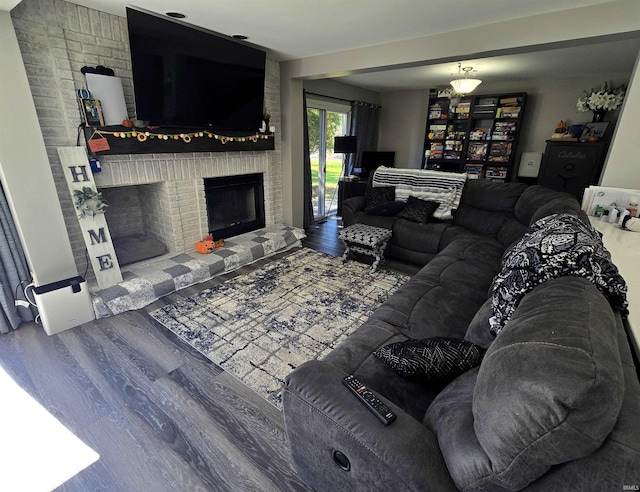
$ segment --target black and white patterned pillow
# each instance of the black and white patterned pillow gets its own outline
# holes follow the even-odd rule
[[[433,214],[439,206],[439,202],[423,200],[413,196],[409,196],[405,206],[396,216],[403,218],[419,223],[428,223]]]
[[[365,195],[365,210],[376,207],[382,204],[387,202],[391,202],[395,200],[395,187],[391,186],[380,186],[376,187],[368,186]]]
[[[424,383],[439,384],[446,384],[465,372],[480,365],[486,350],[470,342],[461,339],[446,337],[433,337],[431,338],[414,340],[410,339],[403,342],[397,342],[382,347],[375,351],[374,355],[380,359],[401,375]]]

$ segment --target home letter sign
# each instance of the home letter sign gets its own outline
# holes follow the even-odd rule
[[[78,220],[99,288],[104,288],[122,282],[122,276],[104,214],[100,209],[97,213],[85,213],[84,209],[79,211],[76,206]],[[76,197],[74,191],[79,190],[88,190],[97,193],[97,188],[88,161],[88,157],[84,147],[79,146],[75,147],[58,147],[58,151],[74,205],[76,205]]]

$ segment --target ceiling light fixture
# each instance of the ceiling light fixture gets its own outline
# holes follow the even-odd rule
[[[460,94],[467,94],[471,92],[481,84],[481,80],[472,78],[468,78],[469,74],[473,69],[473,67],[466,67],[462,68],[460,62],[458,65],[458,79],[450,81],[451,85],[456,92]],[[464,76],[463,78],[462,72],[464,72]]]
[[[178,12],[166,12],[166,15],[170,17],[178,19],[182,19],[186,18],[186,15]]]
[[[247,40],[248,38],[248,36],[243,35],[239,34],[235,34],[231,36],[233,39],[240,40]]]

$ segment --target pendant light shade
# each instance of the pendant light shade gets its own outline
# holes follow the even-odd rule
[[[481,80],[472,78],[468,78],[469,72],[473,70],[473,67],[467,67],[461,68],[461,64],[459,64],[458,79],[450,81],[450,83],[453,88],[457,93],[462,94],[467,94],[471,92],[481,84]],[[464,72],[464,77],[462,77],[462,72]]]
[[[471,92],[480,85],[482,81],[478,79],[468,79],[460,79],[454,80],[450,82],[451,85],[455,91],[461,94],[466,94]]]

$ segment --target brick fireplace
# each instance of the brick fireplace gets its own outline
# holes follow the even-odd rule
[[[35,104],[53,175],[64,216],[68,235],[78,272],[84,272],[87,267],[84,238],[76,219],[77,213],[72,202],[56,148],[76,145],[80,118],[75,90],[86,86],[81,67],[102,65],[112,68],[122,80],[128,115],[135,116],[135,110],[126,18],[84,7],[64,0],[22,0],[11,12]],[[160,236],[170,252],[192,251],[197,240],[201,240],[207,229],[203,178],[252,173],[264,173],[265,220],[267,226],[283,222],[282,169],[280,150],[280,134],[275,133],[275,151],[197,152],[100,156],[103,172],[95,174],[96,184],[111,204],[121,201],[154,199],[153,206],[145,208],[121,227],[143,228],[146,233]],[[265,110],[271,114],[271,124],[280,130],[280,64],[272,59],[267,59],[265,85]],[[93,272],[89,267],[86,277],[93,278]],[[168,229],[164,224],[169,220],[173,225]]]
[[[265,225],[274,225],[282,220],[280,182],[271,166],[268,152],[245,152],[214,155],[191,154],[186,158],[174,154],[111,156],[104,156],[101,162],[103,171],[94,176],[97,185],[109,205],[106,216],[110,232],[113,237],[141,232],[164,243],[170,254],[193,250],[195,243],[203,239],[209,230],[205,192],[205,178],[212,178],[253,174],[262,174],[264,185],[264,203]]]

